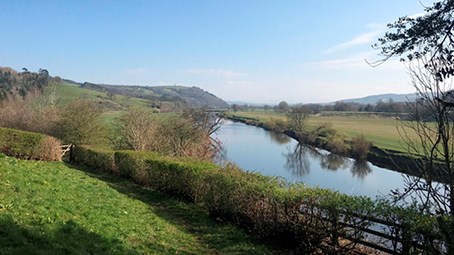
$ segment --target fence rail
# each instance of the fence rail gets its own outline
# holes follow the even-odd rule
[[[69,144],[65,145],[61,145],[60,147],[62,151],[61,156],[62,158],[67,152],[71,151],[74,145],[72,144]]]
[[[342,213],[338,215],[335,219],[328,217],[322,217],[323,221],[341,225],[341,231],[337,235],[342,238],[361,245],[390,254],[396,255],[417,254],[444,254],[447,250],[446,244],[440,234],[430,233],[430,238],[428,233],[412,232],[404,225],[399,223],[364,215]],[[353,224],[349,222],[367,222],[366,226],[361,226],[361,224]],[[347,234],[350,229],[355,234]],[[361,233],[361,235],[356,234]]]

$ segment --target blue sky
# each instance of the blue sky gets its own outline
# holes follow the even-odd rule
[[[404,66],[395,59],[375,68],[368,66],[364,59],[372,61],[379,59],[378,52],[369,46],[386,31],[386,24],[404,15],[417,15],[423,11],[423,5],[430,5],[434,1],[406,0],[320,0],[304,1],[226,0],[194,1],[188,0],[132,1],[5,1],[2,5],[0,51],[0,66],[9,66],[19,70],[25,67],[31,70],[46,68],[51,74],[81,82],[88,81],[97,83],[143,85],[171,85],[175,84],[200,87],[213,93],[226,100],[259,103],[276,103],[283,100],[293,103],[327,102],[382,93],[404,93],[413,92]]]

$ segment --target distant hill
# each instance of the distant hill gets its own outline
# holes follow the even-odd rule
[[[226,102],[214,95],[198,87],[172,86],[145,86],[123,85],[96,84],[87,82],[81,83],[66,79],[50,76],[48,71],[44,69],[40,69],[36,72],[29,71],[25,68],[20,72],[8,67],[0,67],[0,101],[21,100],[41,94],[47,90],[49,84],[59,84],[58,89],[60,103],[68,102],[77,98],[88,98],[95,99],[108,108],[115,110],[122,109],[133,105],[158,109],[162,112],[179,111],[188,107],[193,108],[207,107],[213,109],[224,109],[230,107]]]
[[[96,84],[87,82],[83,83],[78,83],[69,80],[65,80],[66,83],[75,85],[78,84],[80,88],[87,89],[110,94],[111,95],[120,95],[122,96],[138,98],[150,101],[150,105],[156,105],[156,106],[167,103],[172,103],[178,107],[206,107],[219,109],[224,108],[228,108],[229,106],[226,102],[209,92],[197,87],[173,86],[147,86],[125,85]]]
[[[415,93],[403,94],[394,94],[391,93],[387,94],[373,95],[360,98],[351,99],[339,100],[341,102],[350,103],[371,104],[375,104],[379,101],[387,102],[391,99],[395,102],[403,102],[414,101],[417,97]]]

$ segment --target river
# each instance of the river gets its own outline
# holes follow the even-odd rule
[[[283,134],[267,131],[260,128],[226,120],[215,136],[221,141],[224,151],[224,159],[234,163],[244,170],[260,172],[265,175],[282,177],[291,182],[302,182],[308,185],[335,190],[351,195],[362,195],[374,198],[378,195],[387,195],[391,190],[404,187],[404,175],[384,168],[377,167],[368,162],[360,162],[353,159],[332,154],[327,151],[299,145],[295,140]]]

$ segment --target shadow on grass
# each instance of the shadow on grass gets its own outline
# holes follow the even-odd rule
[[[69,221],[56,226],[55,229],[49,230],[33,227],[27,228],[16,223],[9,215],[5,217],[0,217],[0,232],[1,254],[98,254],[102,255],[113,254],[139,254],[131,249],[123,247],[119,240],[112,239],[107,239],[94,233],[89,232],[72,221]]]
[[[284,254],[284,252],[276,250],[270,247],[266,248],[257,241],[238,228],[212,219],[203,209],[196,205],[178,201],[175,197],[148,189],[142,187],[136,184],[131,180],[113,175],[105,172],[90,169],[76,165],[68,164],[69,167],[82,171],[90,176],[106,182],[109,186],[130,197],[141,201],[149,205],[154,213],[163,219],[171,223],[181,230],[196,236],[199,242],[213,250],[213,254],[269,254],[271,248],[274,254]]]

